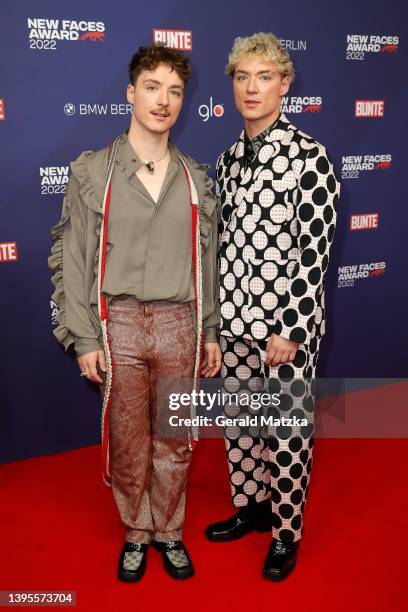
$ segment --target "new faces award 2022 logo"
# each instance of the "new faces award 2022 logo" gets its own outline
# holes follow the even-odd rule
[[[207,122],[211,118],[218,118],[222,117],[224,113],[224,109],[223,104],[216,103],[215,104],[212,95],[209,99],[209,103],[200,105],[198,109],[198,113],[201,118],[203,122]]]
[[[389,170],[392,166],[392,156],[389,152],[388,154],[375,154],[353,155],[342,156],[342,179],[356,179],[360,178],[360,173],[384,171]]]
[[[354,287],[357,282],[365,279],[382,277],[385,274],[386,264],[383,260],[382,262],[372,262],[338,267],[338,288],[350,287]]]
[[[105,23],[101,21],[76,20],[39,18],[28,17],[27,21],[29,45],[30,49],[39,50],[56,50],[58,41],[76,41],[103,42],[105,35]]]
[[[395,35],[363,34],[346,34],[346,59],[354,61],[364,61],[368,55],[373,55],[377,54],[386,55],[392,55],[396,53],[399,47],[399,37]]]
[[[41,194],[43,195],[64,194],[66,190],[66,185],[69,179],[69,166],[50,166],[48,167],[40,167],[39,171],[41,182]]]
[[[281,101],[281,109],[283,113],[289,114],[310,113],[312,114],[321,112],[322,107],[322,96],[282,96]]]

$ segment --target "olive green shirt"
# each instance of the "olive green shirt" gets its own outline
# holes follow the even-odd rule
[[[157,204],[152,198],[136,174],[142,163],[130,143],[126,131],[121,136],[112,177],[105,276],[102,288],[109,302],[113,295],[130,294],[142,301],[163,300],[190,303],[195,327],[194,300],[194,283],[192,259],[192,229],[190,195],[186,178],[174,143],[169,142],[170,159]],[[67,348],[73,342],[78,356],[100,349],[102,345],[100,322],[97,308],[98,300],[97,276],[99,259],[98,248],[102,216],[102,206],[108,151],[106,147],[98,152],[85,151],[71,165],[72,173],[69,180],[63,206],[61,221],[52,228],[51,235],[54,242],[49,264],[54,273],[52,278],[55,289],[53,297],[59,308],[54,336]],[[203,285],[203,323],[205,342],[217,342],[220,315],[218,298],[217,241],[219,210],[212,192],[212,181],[207,174],[208,165],[199,165],[183,153],[189,164],[199,196],[200,237]]]

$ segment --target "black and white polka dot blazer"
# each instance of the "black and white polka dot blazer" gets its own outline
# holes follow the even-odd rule
[[[244,162],[244,130],[237,142],[220,156],[217,162],[216,194],[220,201],[219,251],[221,334],[234,337],[245,337],[256,341],[267,340],[272,333],[305,345],[325,333],[324,278],[329,263],[329,252],[335,230],[336,210],[340,189],[331,161],[324,146],[292,125],[282,112],[274,128],[266,137],[255,158],[246,170]]]

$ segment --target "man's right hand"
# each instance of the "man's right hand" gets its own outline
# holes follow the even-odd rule
[[[107,371],[105,357],[103,349],[102,350],[94,351],[81,356],[76,358],[81,372],[86,373],[86,378],[91,381],[97,383],[102,384],[104,381],[99,375],[97,371],[97,364],[98,364],[103,373]]]

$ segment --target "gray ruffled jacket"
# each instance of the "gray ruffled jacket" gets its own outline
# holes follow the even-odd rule
[[[64,198],[61,219],[51,230],[52,248],[48,263],[53,273],[52,280],[55,289],[52,298],[58,307],[57,325],[52,332],[66,350],[73,344],[78,356],[103,347],[101,325],[98,309],[98,285],[97,281],[99,258],[99,242],[102,220],[102,205],[108,159],[108,146],[98,151],[84,151],[71,165],[72,171]],[[217,341],[220,315],[218,301],[217,241],[219,214],[216,200],[212,193],[212,181],[207,174],[208,165],[198,164],[190,157],[183,154],[187,161],[197,189],[199,198],[200,237],[202,256],[203,302],[202,318],[206,342]],[[120,172],[122,161],[118,158],[114,172]],[[194,324],[196,329],[194,303],[190,302]],[[108,242],[108,251],[112,244]]]

